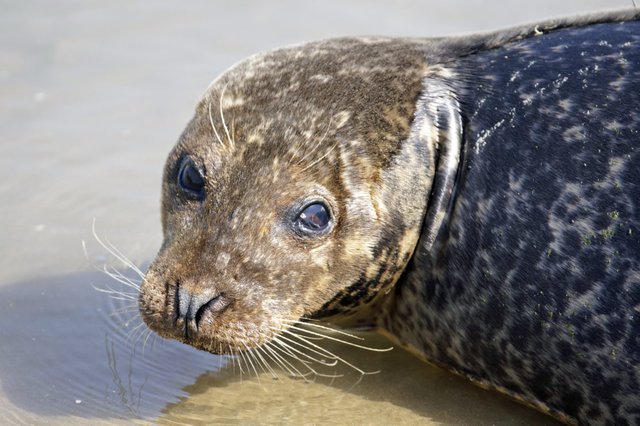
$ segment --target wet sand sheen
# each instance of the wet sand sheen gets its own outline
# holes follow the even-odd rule
[[[194,384],[185,388],[190,397],[165,407],[160,422],[191,423],[213,418],[224,423],[272,423],[285,422],[295,424],[327,423],[344,424],[493,424],[556,424],[553,420],[506,400],[472,386],[467,382],[440,370],[416,361],[411,355],[401,350],[396,350],[379,358],[358,351],[345,351],[331,345],[331,350],[342,354],[357,365],[366,369],[384,366],[385,370],[375,375],[360,377],[341,368],[336,370],[346,376],[337,380],[316,379],[308,382],[284,377],[274,380],[270,375],[261,373],[258,379],[239,381],[236,370],[230,377],[221,378],[219,374],[201,375]],[[367,342],[374,345],[387,344],[380,336],[368,335]]]
[[[514,424],[553,424],[553,420],[420,361],[398,348],[388,353],[373,353],[334,344],[331,349],[361,368],[382,373],[363,377],[344,367],[338,370],[346,377],[333,380],[322,378],[310,383],[281,376],[277,381],[262,374],[259,381],[223,367],[227,360],[145,334],[130,300],[114,300],[90,286],[119,288],[108,276],[90,269],[90,262],[101,264],[113,260],[92,240],[91,221],[98,217],[98,234],[109,236],[119,248],[139,264],[152,258],[160,243],[159,203],[160,181],[165,156],[192,113],[195,101],[215,76],[250,53],[306,40],[351,34],[430,36],[493,29],[552,16],[630,5],[628,1],[523,2],[509,10],[499,3],[407,1],[396,7],[386,2],[330,2],[306,7],[290,0],[275,6],[246,2],[203,3],[186,7],[181,2],[97,3],[86,5],[71,1],[6,4],[0,17],[0,183],[2,229],[0,275],[0,419],[11,424],[120,424],[133,420],[144,423],[221,423]],[[380,336],[367,335],[367,343],[378,348],[388,345]],[[90,261],[83,256],[81,240],[88,240]]]

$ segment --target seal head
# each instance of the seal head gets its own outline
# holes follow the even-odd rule
[[[247,59],[213,82],[200,101],[195,114],[166,161],[163,185],[162,220],[165,240],[142,285],[139,299],[142,317],[155,332],[214,353],[232,353],[262,345],[300,317],[340,315],[340,320],[356,322],[355,316],[393,286],[411,256],[418,240],[427,199],[412,194],[429,192],[435,169],[434,148],[429,132],[410,130],[427,67],[418,45],[406,41],[385,39],[340,39],[284,49]]]

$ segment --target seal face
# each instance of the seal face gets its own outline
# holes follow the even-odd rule
[[[313,317],[344,325],[373,324],[423,358],[570,422],[629,423],[640,422],[640,149],[640,12],[628,12],[604,16],[552,22],[471,38],[424,40],[369,38],[328,40],[275,51],[245,60],[214,81],[197,106],[196,113],[166,161],[161,212],[165,240],[140,289],[140,311],[146,323],[157,333],[214,353],[229,354],[269,345],[299,319]]]

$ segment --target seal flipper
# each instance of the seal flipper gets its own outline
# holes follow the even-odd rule
[[[451,202],[454,190],[454,186],[461,155],[463,132],[462,119],[459,104],[454,91],[447,83],[440,78],[428,77],[423,80],[424,90],[418,102],[416,113],[416,125],[425,126],[431,129],[430,142],[437,149],[436,162],[436,169],[423,226],[420,248],[424,253],[428,253],[432,248],[441,229]]]

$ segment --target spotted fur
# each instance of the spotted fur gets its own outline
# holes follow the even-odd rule
[[[458,77],[456,87],[465,124],[464,155],[457,180],[455,200],[450,207],[448,225],[433,251],[418,251],[396,289],[395,297],[382,321],[387,330],[428,359],[475,380],[580,423],[637,424],[640,418],[640,21],[630,21],[563,29],[506,44],[498,49],[484,50],[459,59],[451,67]]]

